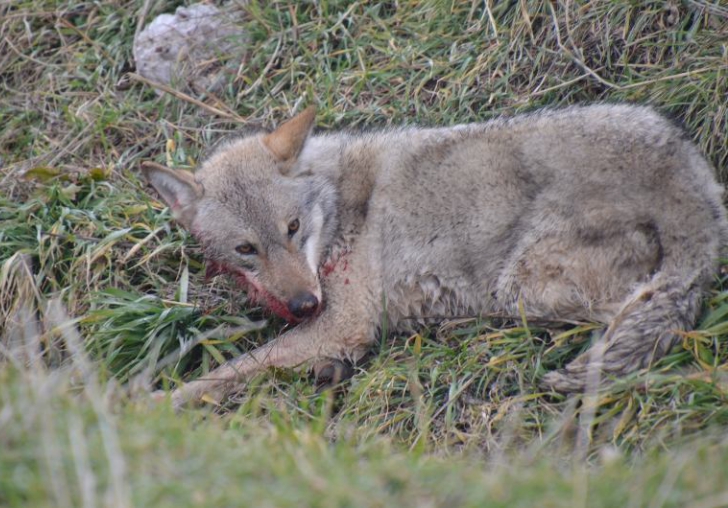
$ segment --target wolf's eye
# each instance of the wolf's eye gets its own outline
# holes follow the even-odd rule
[[[253,255],[257,254],[257,250],[256,249],[252,244],[248,243],[244,243],[235,247],[236,252],[237,252],[242,255]]]
[[[288,236],[291,237],[299,230],[300,224],[300,223],[298,219],[293,219],[288,225]]]

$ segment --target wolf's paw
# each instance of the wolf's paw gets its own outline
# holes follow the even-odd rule
[[[190,403],[190,401],[186,394],[182,393],[180,389],[175,389],[172,393],[162,390],[157,390],[150,393],[149,398],[152,404],[157,405],[167,403],[165,402],[170,401],[175,412],[179,412],[182,408]]]
[[[168,393],[163,390],[156,390],[150,393],[150,399],[154,404],[158,404],[164,402],[167,398]]]
[[[186,406],[193,406],[200,401],[194,399],[187,394],[182,390],[178,388],[172,392],[171,397],[172,405],[175,412],[179,412]]]
[[[335,359],[327,359],[315,363],[313,367],[313,372],[318,391],[330,388],[352,377],[354,373],[353,367],[349,364],[343,361]]]

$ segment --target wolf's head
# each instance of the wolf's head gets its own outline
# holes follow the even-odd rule
[[[322,257],[332,240],[336,226],[335,220],[336,194],[333,186],[325,177],[309,174],[296,174],[296,163],[313,126],[315,114],[314,108],[309,108],[271,133],[254,135],[228,142],[219,147],[194,173],[151,165],[143,167],[147,178],[171,208],[175,218],[201,242],[212,271],[231,273],[248,288],[251,297],[260,301],[284,319],[296,322],[315,315],[321,307],[322,293],[318,272]]]

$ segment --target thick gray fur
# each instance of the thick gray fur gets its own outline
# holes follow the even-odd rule
[[[166,194],[178,218],[200,238],[209,257],[224,265],[234,266],[284,305],[295,292],[307,291],[322,300],[318,313],[262,348],[222,366],[209,377],[180,388],[174,395],[176,404],[207,394],[218,398],[237,381],[271,365],[288,367],[328,359],[359,358],[377,338],[384,315],[390,330],[406,328],[423,319],[500,314],[544,319],[593,320],[607,325],[599,344],[560,371],[545,374],[543,384],[558,391],[584,390],[590,371],[607,378],[632,373],[661,357],[694,322],[728,239],[728,225],[720,187],[711,167],[684,132],[650,108],[631,105],[596,105],[545,111],[487,122],[444,128],[404,128],[359,134],[343,132],[309,136],[313,115],[309,109],[272,133],[248,137],[223,146],[196,171],[191,194],[174,174],[147,172],[157,189],[181,186],[182,191]],[[253,258],[236,255],[235,247],[243,242],[253,242],[261,252]],[[300,221],[301,231],[289,239],[285,227],[294,217]]]

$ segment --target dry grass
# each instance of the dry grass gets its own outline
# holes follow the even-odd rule
[[[565,399],[537,391],[537,380],[547,370],[561,365],[586,347],[594,327],[472,320],[385,341],[366,367],[340,389],[319,394],[305,373],[277,372],[254,381],[221,416],[200,421],[196,413],[179,418],[136,402],[136,394],[204,373],[229,356],[248,350],[278,332],[280,322],[261,329],[262,314],[221,278],[205,283],[199,249],[147,192],[137,170],[142,159],[192,166],[210,143],[245,126],[272,125],[308,103],[318,103],[321,128],[380,126],[392,123],[455,124],[533,109],[593,100],[649,103],[679,120],[713,162],[724,180],[728,177],[728,10],[719,2],[556,2],[532,0],[513,2],[402,2],[232,3],[245,17],[251,48],[219,95],[156,95],[148,83],[132,77],[131,45],[138,21],[172,9],[162,2],[123,1],[97,2],[0,1],[0,387],[0,479],[0,503],[73,506],[153,504],[178,497],[190,505],[230,499],[256,489],[254,481],[232,487],[225,473],[203,476],[216,462],[263,485],[256,492],[279,507],[288,504],[272,487],[307,489],[310,505],[332,491],[331,503],[376,504],[367,494],[384,492],[381,503],[412,504],[477,504],[481,490],[494,505],[537,500],[544,490],[555,504],[586,505],[586,484],[600,505],[640,503],[636,490],[655,493],[655,506],[685,503],[713,492],[727,455],[723,445],[683,448],[683,441],[721,433],[726,423],[728,292],[720,275],[696,331],[685,334],[683,344],[649,370],[621,380],[595,397]],[[637,451],[649,454],[643,476],[626,474],[631,457],[570,478],[572,457],[594,464]],[[159,479],[195,476],[194,488],[174,481],[176,490],[152,486],[120,459]],[[684,472],[705,460],[714,465],[716,474],[696,479]],[[234,447],[261,469],[237,467]],[[450,482],[441,492],[427,485],[440,474]],[[221,481],[216,499],[200,486]],[[186,452],[200,454],[199,470],[187,463]],[[347,473],[358,477],[346,498]],[[313,473],[298,470],[309,456]],[[162,453],[143,440],[160,440]],[[703,505],[720,506],[721,494]],[[161,458],[178,464],[165,470]],[[141,467],[147,460],[163,470]]]

